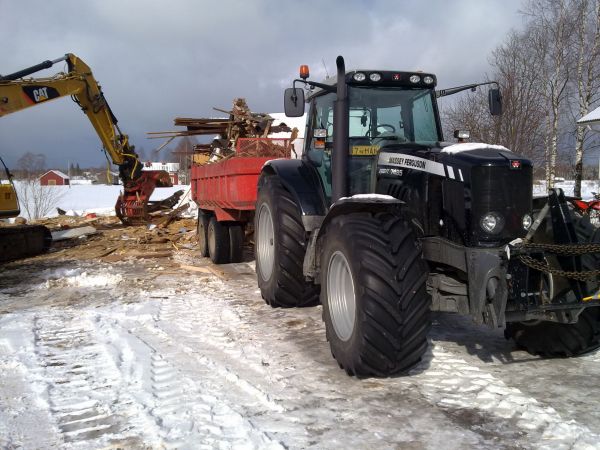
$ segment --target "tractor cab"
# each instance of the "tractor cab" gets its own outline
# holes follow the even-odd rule
[[[344,114],[348,129],[347,135],[335,137],[347,150],[347,168],[346,183],[348,188],[344,196],[375,192],[377,159],[381,150],[387,148],[411,148],[415,150],[433,147],[443,138],[436,101],[435,75],[412,72],[354,70],[345,72],[343,82],[347,87],[347,110]],[[338,77],[327,79],[327,84],[311,83],[314,88],[309,94],[306,101],[309,105],[308,132],[303,155],[318,171],[328,203],[337,200],[332,198],[332,153],[334,149],[334,122],[338,94],[337,89]],[[287,115],[303,113],[303,90],[293,88],[286,91]],[[294,95],[302,97],[296,103],[299,108],[296,113],[289,111],[294,101],[290,100]]]

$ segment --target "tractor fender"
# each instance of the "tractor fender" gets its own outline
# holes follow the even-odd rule
[[[261,172],[261,179],[263,174],[277,175],[281,183],[292,195],[300,210],[304,227],[308,232],[312,231],[319,226],[323,218],[326,214],[326,208],[319,177],[314,168],[302,160],[294,159],[278,159],[265,162]]]
[[[319,229],[317,239],[322,235],[333,218],[344,214],[348,214],[358,212],[377,212],[390,211],[398,208],[406,202],[387,195],[369,194],[360,194],[350,197],[342,197],[331,206]]]
[[[367,194],[363,194],[350,197],[342,197],[331,206],[327,214],[322,220],[315,232],[311,233],[303,265],[303,272],[306,277],[318,282],[320,270],[320,256],[323,244],[321,237],[325,234],[329,224],[335,217],[352,213],[361,212],[378,212],[399,210],[405,202],[390,196],[385,195]]]

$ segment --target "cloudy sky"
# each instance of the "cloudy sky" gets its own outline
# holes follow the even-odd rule
[[[421,70],[437,73],[440,88],[481,80],[489,70],[488,59],[491,50],[501,43],[510,29],[521,26],[520,0],[307,0],[303,1],[267,0],[99,0],[95,1],[65,0],[0,0],[0,37],[3,49],[0,73],[7,74],[69,52],[77,55],[91,67],[119,121],[122,131],[130,135],[131,142],[149,152],[161,142],[147,139],[146,132],[172,130],[174,117],[203,117],[213,115],[212,106],[228,109],[234,97],[245,97],[252,110],[262,112],[282,111],[282,91],[296,75],[300,63],[311,66],[311,78],[316,80],[325,77],[324,61],[330,73],[334,71],[336,55],[344,55],[348,69],[361,67],[403,70]],[[11,167],[24,152],[45,153],[48,167],[66,167],[68,162],[99,166],[105,161],[98,138],[84,115],[68,97],[0,118],[0,154]],[[65,69],[62,63],[35,76],[48,76]]]

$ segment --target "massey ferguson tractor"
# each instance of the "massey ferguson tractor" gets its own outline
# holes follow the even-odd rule
[[[302,66],[299,79],[285,93],[285,111],[287,116],[301,116],[308,102],[309,112],[302,159],[273,160],[264,165],[259,179],[255,218],[255,244],[257,276],[263,299],[273,307],[297,307],[322,303],[326,333],[334,357],[350,376],[387,376],[405,372],[419,361],[426,349],[431,310],[470,315],[475,323],[504,328],[506,337],[514,339],[519,347],[539,356],[574,356],[600,347],[600,232],[585,216],[579,215],[560,189],[551,189],[547,197],[533,199],[532,162],[499,145],[444,142],[436,98],[480,85],[476,84],[436,92],[436,76],[427,73],[371,70],[346,71],[343,58],[337,57],[337,76],[322,83],[308,81],[308,67]],[[500,114],[502,104],[498,87],[489,91],[490,114]],[[304,89],[295,85],[302,82],[309,92],[305,101]]]

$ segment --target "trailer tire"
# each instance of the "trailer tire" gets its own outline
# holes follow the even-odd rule
[[[311,306],[318,303],[318,288],[313,284],[306,281],[303,274],[303,263],[307,245],[307,236],[303,226],[299,209],[291,193],[284,188],[277,176],[273,175],[263,175],[259,181],[255,218],[255,252],[257,279],[262,296],[266,303],[273,307],[296,307]]]
[[[427,335],[430,328],[430,316],[431,298],[426,291],[428,268],[421,255],[421,251],[412,228],[401,217],[387,213],[353,213],[333,218],[324,234],[321,264],[321,300],[327,337],[334,357],[350,376],[389,376],[405,372],[418,363],[428,346]]]
[[[243,258],[244,229],[242,225],[238,223],[233,223],[229,225],[230,249],[230,259],[229,259],[231,263],[237,263],[242,262]]]
[[[210,217],[209,215],[205,213],[201,210],[198,210],[197,230],[198,248],[199,252],[202,257],[209,257],[209,252],[207,238],[207,233]]]
[[[215,216],[212,216],[209,221],[207,233],[207,239],[209,251],[209,255],[212,262],[216,264],[225,264],[229,262],[230,254],[230,243],[229,228],[222,223],[218,222]]]
[[[576,323],[568,324],[546,321],[508,323],[505,332],[505,337],[514,339],[518,347],[522,348],[532,354],[547,357],[571,357],[586,353],[600,347],[600,307],[589,307],[581,312]],[[574,226],[580,243],[600,243],[600,229],[591,224],[589,217],[585,216],[574,217]],[[582,259],[582,270],[597,270],[600,266],[600,254],[586,254]],[[594,293],[598,290],[600,283],[597,279],[587,283],[588,292]]]

